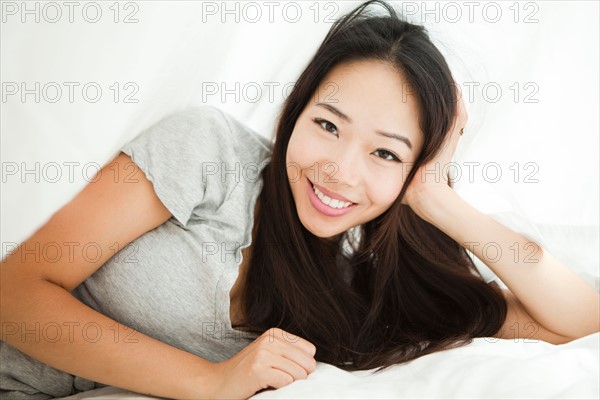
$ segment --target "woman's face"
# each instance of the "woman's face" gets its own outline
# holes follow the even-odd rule
[[[399,72],[389,64],[381,61],[357,61],[340,65],[330,71],[297,120],[289,142],[286,157],[287,174],[300,220],[306,229],[318,237],[331,238],[355,226],[363,224],[379,216],[389,208],[398,196],[408,173],[422,146],[423,137],[420,131],[417,100],[411,93],[411,89]]]

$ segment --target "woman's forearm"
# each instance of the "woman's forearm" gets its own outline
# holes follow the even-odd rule
[[[8,284],[3,289],[1,295],[1,310],[2,340],[28,355],[57,369],[94,381],[149,395],[179,399],[209,397],[215,380],[211,376],[213,363],[132,330],[83,304],[61,287],[46,281],[22,283],[18,289],[8,291]]]
[[[600,331],[600,295],[587,283],[546,250],[474,208],[465,201],[454,191],[450,189],[442,196],[432,197],[426,211],[421,214],[423,218],[434,225],[470,251],[487,265],[507,286],[523,305],[527,311],[536,321],[547,329],[564,336],[578,338]]]

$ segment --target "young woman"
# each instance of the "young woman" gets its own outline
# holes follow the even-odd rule
[[[427,172],[450,162],[468,120],[447,63],[421,27],[402,21],[386,3],[378,1],[387,15],[368,14],[369,1],[335,23],[299,79],[281,111],[274,143],[267,141],[230,116],[213,107],[202,107],[170,116],[126,144],[96,179],[2,263],[2,368],[0,388],[7,397],[43,399],[108,385],[168,398],[246,398],[267,387],[279,388],[309,375],[319,360],[349,370],[385,367],[469,342],[473,337],[526,338],[562,343],[599,331],[598,293],[548,252],[470,206],[454,192],[446,177]],[[49,243],[91,245],[100,250],[99,258],[76,251],[48,263],[30,255]],[[485,283],[466,251],[469,247],[510,289],[504,291],[494,282]],[[535,250],[535,261],[515,259],[510,246]],[[481,250],[489,242],[505,250],[492,263]]]

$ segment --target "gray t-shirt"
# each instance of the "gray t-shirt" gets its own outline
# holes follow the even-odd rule
[[[251,244],[255,203],[262,187],[261,171],[271,159],[271,142],[216,107],[202,106],[165,118],[124,145],[120,150],[128,155],[152,183],[156,194],[173,216],[166,222],[141,236],[119,251],[72,292],[77,299],[103,314],[144,334],[213,362],[226,360],[240,351],[256,336],[232,328],[229,313],[230,303],[229,292],[237,278],[242,256],[241,250]],[[33,359],[4,342],[0,342],[2,356],[0,374],[0,392],[11,398],[32,398],[41,399],[64,396],[103,385],[59,371]],[[120,340],[126,340],[124,332]]]

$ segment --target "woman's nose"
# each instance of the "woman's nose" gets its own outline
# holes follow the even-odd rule
[[[360,181],[361,172],[363,169],[359,149],[354,146],[348,146],[342,149],[341,149],[331,156],[322,164],[321,169],[326,183],[334,184],[339,187],[348,186],[353,187],[358,185]]]

